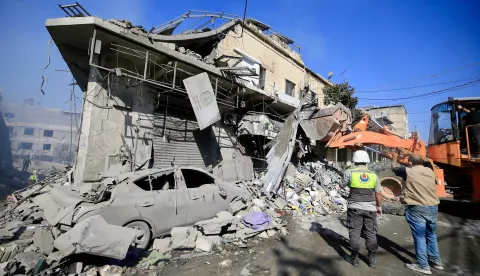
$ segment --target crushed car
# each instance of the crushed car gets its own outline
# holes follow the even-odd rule
[[[195,167],[171,167],[160,169],[151,169],[123,174],[95,183],[83,183],[79,185],[57,186],[38,200],[38,204],[44,210],[45,218],[51,225],[57,226],[63,230],[68,230],[76,224],[92,216],[100,215],[109,224],[128,227],[137,230],[136,247],[146,249],[151,239],[168,234],[173,227],[191,225],[197,222],[215,217],[218,212],[227,210],[231,202],[238,199],[249,200],[251,197],[245,186],[241,183],[225,182],[206,171]]]

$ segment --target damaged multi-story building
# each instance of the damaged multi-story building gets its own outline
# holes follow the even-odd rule
[[[23,158],[26,156],[30,156],[36,160],[51,161],[67,164],[71,164],[74,158],[74,153],[77,151],[76,146],[78,141],[77,126],[80,121],[79,113],[72,111],[43,107],[35,104],[29,100],[24,101],[23,103],[3,102],[0,105],[6,124],[10,141],[9,146],[9,151],[11,146],[12,156],[19,158]]]
[[[222,162],[235,160],[238,156],[251,156],[256,168],[265,167],[264,143],[277,135],[285,118],[303,102],[309,101],[319,108],[323,105],[322,88],[332,83],[307,67],[301,57],[299,45],[266,24],[252,18],[244,19],[223,13],[190,11],[148,31],[127,21],[103,19],[89,15],[84,9],[64,9],[69,17],[46,20],[46,27],[82,91],[84,98],[76,163],[75,180],[80,181],[93,181],[102,175],[141,168],[186,165],[215,170]],[[192,105],[190,90],[200,90],[199,105],[214,103],[218,108],[218,113],[203,120]]]

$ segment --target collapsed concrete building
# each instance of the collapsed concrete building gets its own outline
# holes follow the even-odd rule
[[[193,166],[212,171],[224,162],[233,162],[237,156],[251,156],[257,168],[266,167],[266,155],[263,145],[277,134],[284,119],[299,106],[301,98],[315,107],[323,107],[323,87],[332,83],[307,67],[301,58],[298,44],[260,21],[250,18],[243,21],[239,17],[222,13],[190,11],[179,17],[148,31],[127,21],[102,19],[77,10],[75,14],[67,12],[68,18],[47,19],[46,27],[82,91],[84,99],[75,169],[75,180],[81,182],[94,181],[105,175],[150,167],[165,167],[174,165]],[[218,108],[218,113],[213,121],[201,122],[191,101],[185,80],[203,73],[207,75],[207,83],[198,80],[192,84],[193,89],[206,86],[209,93],[201,93],[200,101],[211,103],[214,99]],[[191,19],[200,20],[194,27],[180,32],[180,26]],[[217,26],[213,30],[208,25]]]

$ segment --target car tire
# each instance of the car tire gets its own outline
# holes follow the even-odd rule
[[[135,241],[134,244],[136,248],[142,249],[146,249],[148,246],[152,237],[150,228],[148,224],[142,221],[134,221],[124,226],[130,228],[137,230],[139,230],[143,233],[141,236],[137,236]]]

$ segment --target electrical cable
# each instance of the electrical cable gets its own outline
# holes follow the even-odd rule
[[[444,93],[451,91],[458,90],[458,89],[471,86],[471,85],[480,81],[480,79],[476,79],[476,80],[459,85],[431,92],[420,95],[411,96],[407,97],[393,98],[358,98],[359,100],[374,101],[390,101],[401,100],[417,98],[423,97],[431,95],[436,95]]]
[[[402,102],[402,104],[404,104],[414,102],[425,99],[434,97],[438,95],[443,94],[448,92],[462,89],[471,87],[480,85],[480,84],[476,84],[474,85],[470,85],[470,86],[453,89],[443,92],[431,95],[423,96],[425,97],[415,99],[413,100]],[[379,101],[381,102],[376,102],[373,104],[378,105],[386,103],[390,103],[390,105],[392,101]]]
[[[386,85],[379,86],[374,88],[369,89],[372,90],[376,90],[380,88],[389,87],[400,84],[408,83],[426,79],[434,77],[435,78],[440,75],[441,75],[453,72],[467,68],[472,67],[480,66],[480,62],[477,62],[448,70],[447,70],[437,73],[429,75],[422,77],[416,78],[409,80],[394,83]]]
[[[466,80],[477,79],[478,77],[474,78],[467,78],[449,81],[447,82],[435,83],[424,85],[414,86],[398,88],[389,89],[373,90],[365,90],[355,91],[355,93],[366,93],[383,92],[394,91],[412,89],[426,87],[441,85],[446,84],[454,83],[464,81]]]

